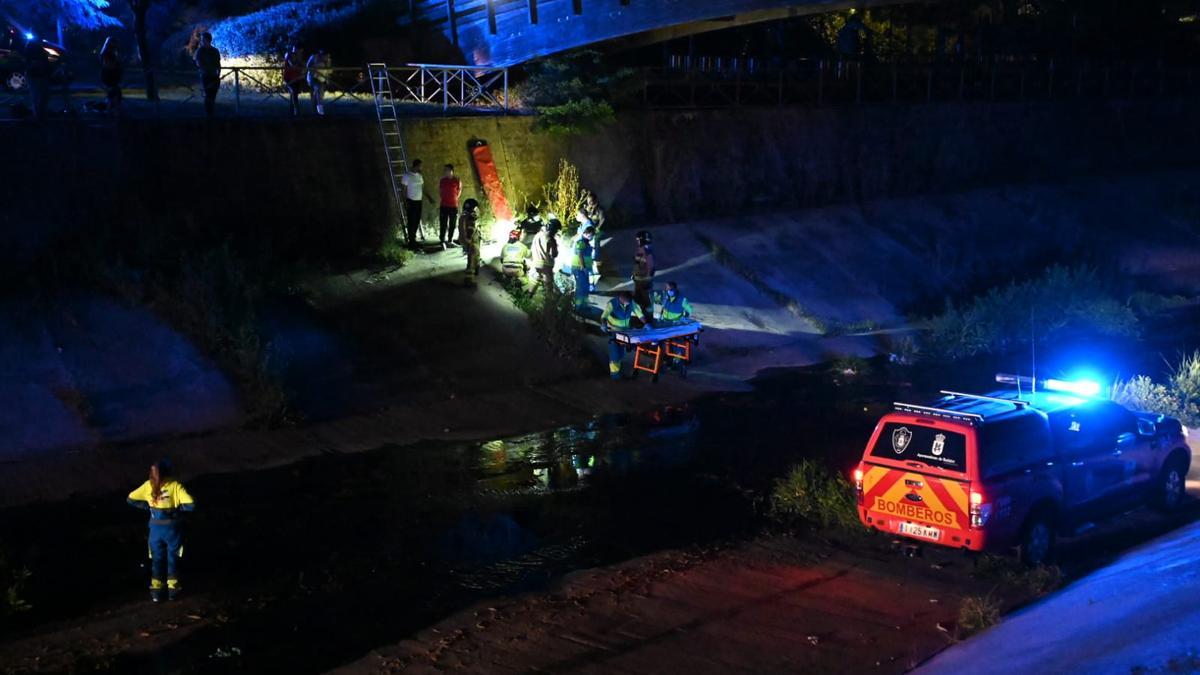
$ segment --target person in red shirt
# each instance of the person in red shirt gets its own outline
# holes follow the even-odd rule
[[[439,221],[440,225],[439,232],[439,240],[443,249],[453,243],[455,226],[458,215],[458,202],[462,189],[461,180],[455,175],[453,164],[447,164],[444,168],[444,174],[439,183],[440,202]]]

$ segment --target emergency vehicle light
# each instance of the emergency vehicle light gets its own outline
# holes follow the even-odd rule
[[[1044,387],[1048,390],[1053,391],[1065,392],[1087,397],[1093,397],[1098,395],[1101,390],[1101,386],[1098,382],[1087,380],[1068,381],[1052,379],[1048,379],[1043,382]]]
[[[33,33],[29,32],[25,32],[25,36],[26,40],[33,40],[34,38],[35,37]]]

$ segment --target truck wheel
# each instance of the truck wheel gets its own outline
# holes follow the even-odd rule
[[[13,72],[8,74],[5,80],[5,84],[8,89],[12,91],[20,91],[26,88],[28,84],[26,75],[22,72]]]
[[[1171,512],[1177,509],[1183,501],[1185,493],[1185,472],[1183,462],[1176,458],[1171,458],[1164,466],[1152,487],[1151,498],[1151,504],[1155,509],[1165,512]]]
[[[1018,556],[1022,564],[1031,567],[1039,566],[1047,563],[1053,555],[1056,539],[1056,535],[1052,520],[1046,510],[1033,513],[1027,520],[1023,528],[1018,550]]]

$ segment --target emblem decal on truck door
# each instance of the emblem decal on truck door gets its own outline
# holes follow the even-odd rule
[[[912,432],[905,427],[901,427],[893,431],[892,438],[892,445],[893,449],[896,454],[903,454],[907,448],[912,438]]]
[[[946,438],[945,434],[936,434],[932,444],[931,451],[934,456],[941,456],[944,450],[945,442]]]

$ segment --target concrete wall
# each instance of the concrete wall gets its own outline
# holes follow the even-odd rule
[[[0,126],[5,161],[0,163],[0,182],[7,187],[0,210],[0,233],[8,243],[0,252],[0,262],[26,264],[51,249],[72,246],[82,237],[103,237],[131,252],[189,245],[205,245],[226,239],[243,242],[248,249],[295,258],[332,258],[352,256],[377,245],[392,219],[390,197],[376,125],[360,120],[172,120],[125,120],[120,125],[57,123]]]
[[[476,137],[489,141],[510,200],[519,209],[522,196],[541,197],[541,186],[552,179],[560,156],[578,164],[584,184],[593,187],[614,215],[627,221],[675,221],[699,217],[812,206],[972,188],[980,185],[1050,180],[1075,175],[1194,165],[1200,130],[1193,122],[1200,107],[1194,100],[1128,102],[953,104],[711,111],[630,113],[596,134],[567,138],[535,133],[531,117],[412,120],[405,125],[410,157],[423,159],[429,171],[437,172],[443,162],[469,168],[468,142]],[[477,179],[466,180],[466,196],[481,197]]]
[[[422,158],[432,180],[446,161],[459,165],[468,196],[481,197],[467,145],[475,137],[489,141],[511,202],[519,209],[525,196],[539,200],[561,157],[574,162],[618,223],[661,222],[824,205],[1096,173],[1193,166],[1200,141],[1200,101],[1183,99],[1127,102],[953,104],[628,113],[597,133],[570,138],[535,132],[530,116],[411,119],[404,124],[411,158]],[[254,250],[289,259],[346,259],[378,246],[395,217],[374,120],[332,119],[283,120],[245,119],[208,122],[202,120],[132,121],[116,126],[14,124],[0,128],[8,162],[0,163],[0,180],[8,187],[0,213],[0,232],[7,242],[0,255],[10,266],[84,237],[106,237],[127,250],[209,243],[231,238]]]

